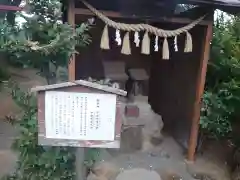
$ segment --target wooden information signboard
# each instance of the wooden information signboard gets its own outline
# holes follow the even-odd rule
[[[120,137],[122,121],[122,116],[121,97],[126,95],[125,91],[81,80],[80,81],[64,83],[33,88],[32,91],[37,92],[38,102],[38,124],[39,130],[38,139],[40,145],[61,146],[86,147],[99,148],[120,148]]]

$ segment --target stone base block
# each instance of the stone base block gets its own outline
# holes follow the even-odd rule
[[[137,105],[128,105],[128,103],[125,107],[125,117],[130,118],[135,118],[139,117],[139,109]]]
[[[135,126],[131,127],[124,128],[121,136],[121,151],[124,152],[133,152],[141,149],[142,147],[142,127],[140,126]]]

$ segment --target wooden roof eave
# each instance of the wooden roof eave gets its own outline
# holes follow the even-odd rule
[[[76,81],[60,83],[59,84],[55,84],[43,86],[38,86],[31,89],[31,92],[35,92],[51,90],[62,88],[65,88],[74,86],[78,86],[78,85],[87,87],[96,89],[107,92],[115,94],[121,96],[126,96],[127,94],[127,92],[123,90],[114,88],[112,87],[106,86],[108,85],[103,85],[83,80],[76,80]]]
[[[160,18],[155,19],[157,18],[152,19],[148,19],[148,21],[152,21],[157,22],[155,21],[162,22],[167,22],[174,23],[187,24],[192,22],[193,20],[189,18],[179,17],[158,17]],[[118,12],[112,11],[108,11],[100,10],[103,14],[110,18],[124,18],[140,20],[143,18],[136,16],[125,16]],[[94,15],[94,13],[88,9],[82,8],[74,8],[74,11],[75,15],[83,15],[90,16]],[[203,25],[208,25],[210,21],[211,20],[204,19],[206,20],[203,20],[198,24]]]

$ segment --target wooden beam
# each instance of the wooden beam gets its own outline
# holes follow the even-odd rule
[[[94,13],[88,9],[80,8],[75,8],[74,12],[75,12],[76,15],[94,15]],[[122,17],[120,13],[112,11],[101,11],[103,14],[109,17],[117,18]]]
[[[148,19],[148,21],[159,22],[169,22],[173,23],[188,24],[194,21],[188,18],[180,18],[174,17],[176,18],[156,18]],[[112,11],[100,11],[106,16],[110,18],[124,18],[141,20],[142,19],[141,17],[133,16],[123,16],[121,13]],[[95,14],[94,13],[88,9],[80,8],[75,8],[74,11],[76,15],[87,15],[91,16]],[[199,23],[201,25],[208,25],[210,21],[204,20]]]
[[[75,29],[75,12],[74,14],[75,5],[74,0],[69,0],[68,3],[69,1],[68,8],[68,23],[74,27]],[[70,81],[74,81],[75,79],[75,54],[73,54],[69,61],[68,70],[69,79]]]
[[[204,39],[203,46],[202,51],[203,49],[202,56],[202,57],[200,61],[199,71],[197,76],[197,80],[196,89],[194,106],[193,113],[191,130],[190,135],[188,151],[188,155],[187,160],[190,161],[194,161],[195,159],[195,154],[197,143],[198,136],[199,130],[200,113],[202,100],[202,97],[204,90],[206,75],[208,62],[209,60],[210,48],[210,44],[212,37],[212,33],[213,23],[209,23],[206,30],[206,35]]]
[[[4,5],[0,5],[0,10],[9,11],[21,11],[24,9],[22,7],[14,6]]]
[[[85,149],[83,148],[77,148],[75,155],[76,157],[75,165],[76,171],[76,179],[81,180],[87,179],[86,178],[86,169],[84,165]],[[75,29],[75,15],[74,11],[75,7],[75,0],[68,0],[69,4],[68,9],[68,23],[74,27]],[[75,54],[73,54],[71,58],[69,63],[68,68],[69,81],[74,81],[76,80],[75,73],[76,68],[75,59]]]

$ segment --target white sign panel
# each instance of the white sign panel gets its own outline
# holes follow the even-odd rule
[[[45,98],[45,117],[46,137],[49,138],[60,139],[83,140],[109,141],[113,141],[115,136],[115,128],[116,106],[116,95],[108,94],[86,93],[59,92],[59,91],[46,91]]]

